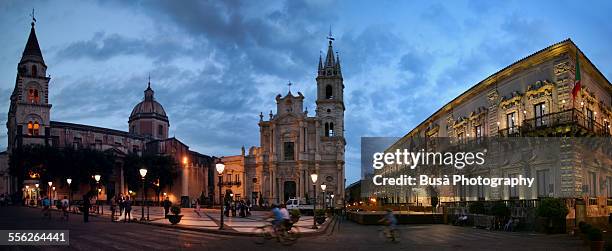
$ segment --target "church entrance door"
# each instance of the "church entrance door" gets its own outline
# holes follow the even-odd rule
[[[296,183],[293,181],[288,181],[284,182],[284,199],[283,203],[292,198],[296,197]]]

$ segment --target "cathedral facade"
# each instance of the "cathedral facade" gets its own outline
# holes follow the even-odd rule
[[[212,167],[216,158],[189,150],[189,147],[177,139],[168,137],[170,123],[164,108],[155,98],[150,81],[144,92],[144,99],[134,107],[128,121],[129,130],[125,131],[52,120],[51,111],[52,106],[49,97],[50,79],[35,31],[35,25],[33,21],[29,36],[21,59],[18,64],[15,86],[11,96],[7,122],[8,136],[8,147],[6,152],[0,153],[0,183],[1,193],[13,194],[23,190],[25,186],[32,187],[43,182],[39,179],[24,177],[10,177],[8,170],[8,159],[13,150],[22,146],[35,144],[63,148],[70,147],[76,149],[86,148],[111,152],[118,157],[111,176],[102,182],[103,186],[99,198],[106,199],[120,193],[127,194],[139,191],[140,187],[128,187],[125,178],[122,160],[125,155],[147,153],[172,156],[177,162],[177,176],[173,186],[164,189],[163,193],[167,195],[175,202],[187,202],[203,194],[208,197],[213,191],[211,178],[213,174]],[[58,177],[53,182],[57,187],[58,197],[68,194],[68,188],[65,183],[65,177]],[[74,195],[77,199],[81,192],[86,192],[88,188],[84,187]]]
[[[282,203],[291,198],[299,198],[304,203],[312,203],[316,193],[317,203],[329,205],[341,206],[344,196],[345,170],[345,157],[344,116],[345,108],[343,96],[344,87],[339,57],[334,55],[332,39],[330,39],[325,60],[319,57],[318,73],[316,79],[317,91],[315,116],[308,116],[308,110],[304,108],[303,102],[305,98],[299,91],[296,96],[290,91],[284,96],[276,95],[276,113],[270,112],[267,119],[261,113],[259,122],[260,132],[260,146],[251,148],[245,156],[244,164],[246,180],[246,193],[254,200],[264,203]],[[317,174],[318,178],[314,187],[311,178],[311,174]],[[327,185],[324,192],[321,188],[321,184]]]

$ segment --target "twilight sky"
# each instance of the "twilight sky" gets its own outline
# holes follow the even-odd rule
[[[609,18],[612,3],[605,1],[583,4],[578,1],[476,1],[292,1],[231,1],[1,1],[0,6],[0,110],[0,150],[7,145],[6,124],[10,95],[15,83],[16,68],[29,33],[31,8],[36,9],[38,39],[51,77],[50,100],[52,104],[52,120],[86,124],[127,131],[127,120],[132,109],[142,98],[149,73],[157,99],[164,107],[170,119],[170,132],[197,152],[218,156],[239,154],[241,146],[259,145],[258,113],[275,110],[275,94],[286,94],[288,81],[293,82],[292,90],[304,93],[306,107],[314,114],[316,68],[320,51],[326,51],[326,36],[331,25],[336,38],[335,47],[341,57],[345,87],[347,154],[347,185],[360,178],[360,136],[402,136],[450,100],[496,71],[538,50],[570,37],[608,78],[612,80],[612,23]]]

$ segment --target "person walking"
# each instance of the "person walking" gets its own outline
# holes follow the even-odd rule
[[[125,205],[125,218],[124,216],[125,221],[123,222],[131,221],[131,217],[132,203],[131,199],[128,195],[126,198]]]
[[[43,216],[50,219],[51,219],[51,214],[50,201],[48,197],[46,196],[45,196],[42,201],[43,210],[42,208]]]
[[[118,217],[120,221],[120,217],[124,214],[125,204],[125,198],[123,194],[121,193],[120,192],[117,203],[119,207],[119,215]]]
[[[89,212],[91,204],[89,196],[90,196],[90,193],[87,193],[83,195],[83,211],[84,223],[89,222]]]
[[[69,214],[68,210],[69,206],[69,202],[70,203],[67,197],[68,196],[64,196],[64,197],[61,201],[61,209],[63,213],[62,219],[68,221]]]
[[[163,203],[164,213],[165,218],[167,218],[169,211],[170,208],[172,204],[169,199],[169,197],[166,197]]]
[[[200,210],[200,199],[196,199],[195,204],[195,208],[194,212],[199,216],[197,217],[201,217]]]
[[[115,217],[117,206],[117,201],[116,197],[113,196],[110,201],[111,203],[110,207],[111,211],[111,222],[113,222],[115,221]]]

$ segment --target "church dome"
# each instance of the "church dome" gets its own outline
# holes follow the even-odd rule
[[[156,119],[168,122],[168,118],[164,109],[162,105],[154,99],[154,91],[150,88],[150,82],[148,87],[145,91],[145,96],[144,100],[137,104],[133,109],[129,119],[129,123],[137,119],[148,118]]]

